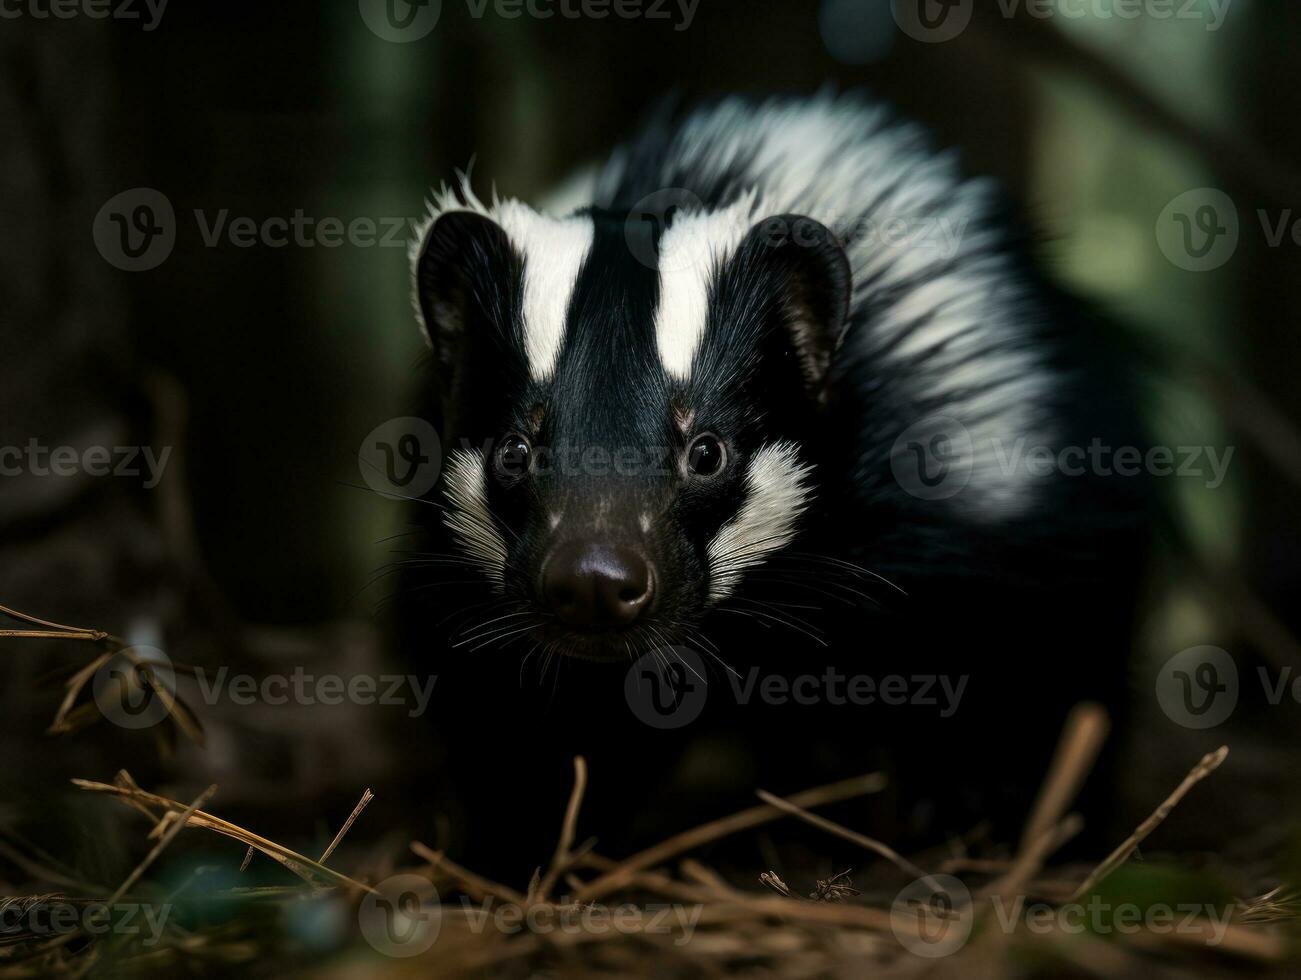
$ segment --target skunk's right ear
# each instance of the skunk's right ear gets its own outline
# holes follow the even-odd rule
[[[413,261],[414,288],[426,335],[433,351],[445,392],[450,394],[458,377],[479,354],[498,353],[500,370],[519,351],[520,315],[524,264],[503,229],[490,218],[472,211],[461,210],[444,213],[435,219],[422,240]]]

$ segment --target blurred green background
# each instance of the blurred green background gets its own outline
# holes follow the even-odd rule
[[[175,449],[167,480],[150,493],[115,481],[52,490],[23,477],[0,480],[0,592],[7,604],[56,619],[119,628],[140,617],[162,636],[201,634],[218,649],[247,622],[284,627],[368,619],[387,588],[367,585],[406,518],[400,505],[362,490],[355,455],[366,432],[409,409],[422,347],[410,310],[404,234],[383,247],[205,244],[193,212],[227,217],[416,220],[431,189],[472,164],[477,191],[535,199],[577,166],[598,161],[662,94],[810,92],[824,84],[866,87],[927,126],[975,172],[1000,178],[1042,238],[1039,253],[1058,278],[1115,314],[1152,380],[1148,409],[1159,443],[1235,448],[1226,483],[1166,479],[1173,519],[1153,532],[1164,548],[1141,644],[1153,658],[1209,642],[1276,666],[1295,662],[1301,544],[1297,529],[1301,387],[1292,379],[1301,349],[1300,246],[1289,235],[1272,247],[1257,215],[1286,220],[1301,202],[1298,60],[1301,8],[1282,0],[1152,1],[1173,16],[1122,16],[1123,0],[1062,0],[1043,18],[1010,1],[976,4],[969,27],[946,43],[924,43],[900,31],[888,0],[700,0],[688,24],[674,3],[666,19],[506,16],[490,3],[481,18],[465,0],[444,0],[436,27],[411,43],[392,43],[369,28],[358,5],[169,5],[154,29],[115,19],[14,17],[0,29],[4,231],[0,251],[0,444],[75,442],[89,432]],[[164,192],[178,215],[177,246],[158,268],[133,274],[110,267],[94,249],[91,223],[110,196],[137,186]],[[1240,244],[1214,271],[1190,272],[1165,258],[1155,230],[1165,208],[1186,191],[1219,187],[1240,215]],[[39,735],[48,704],[9,705]],[[14,691],[41,672],[28,660],[9,677]],[[1295,712],[1269,717],[1293,730]]]

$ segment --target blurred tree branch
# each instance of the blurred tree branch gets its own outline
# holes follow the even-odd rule
[[[1261,196],[1274,204],[1287,204],[1301,199],[1301,167],[1289,164],[1243,134],[1221,132],[1196,122],[1159,99],[1111,59],[1078,42],[1043,18],[1001,16],[996,5],[978,5],[971,25],[992,48],[1000,49],[1011,58],[1027,60],[1053,70],[1074,73],[1093,83],[1097,89],[1139,121],[1170,138],[1184,144],[1205,159],[1211,167],[1238,188]]]

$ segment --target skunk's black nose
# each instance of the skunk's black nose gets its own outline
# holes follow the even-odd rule
[[[583,630],[617,629],[631,625],[649,604],[653,593],[652,575],[646,557],[631,548],[580,541],[570,541],[557,546],[545,564],[542,584],[545,601],[559,618],[570,627]]]

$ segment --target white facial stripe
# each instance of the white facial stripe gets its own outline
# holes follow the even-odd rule
[[[553,373],[563,339],[565,316],[581,266],[592,246],[595,227],[588,217],[556,218],[537,212],[518,201],[494,199],[489,208],[472,192],[467,174],[460,174],[457,188],[444,187],[434,194],[426,216],[419,225],[409,247],[413,281],[412,304],[427,342],[430,338],[420,306],[415,280],[418,258],[431,228],[440,216],[455,211],[469,211],[497,221],[525,263],[523,313],[526,355],[531,377],[543,381]]]
[[[763,447],[750,462],[745,481],[746,495],[744,504],[735,516],[719,530],[708,546],[710,573],[710,601],[716,603],[734,592],[745,570],[762,562],[767,555],[787,545],[794,537],[798,521],[812,497],[812,489],[806,482],[813,467],[801,464],[796,446],[788,442],[780,442]]]
[[[665,152],[660,181],[668,187],[690,173],[692,186],[753,186],[766,201],[757,218],[793,212],[817,219],[845,241],[855,289],[847,354],[897,379],[901,389],[942,413],[965,420],[976,444],[1052,443],[1057,436],[1047,404],[1058,377],[1039,346],[1025,343],[1032,325],[1040,316],[1008,251],[991,183],[964,179],[954,155],[934,152],[920,128],[896,122],[888,107],[829,92],[811,99],[775,99],[758,106],[742,99],[727,99],[690,117]],[[662,274],[662,311],[658,323],[661,358],[672,377],[688,375],[703,329],[704,283],[685,272]],[[977,459],[970,484],[948,503],[974,520],[1003,520],[1026,512],[1046,484],[1021,468],[984,465]],[[618,156],[597,183],[597,200],[612,199],[627,170],[627,160]],[[671,245],[666,233],[661,255]]]
[[[445,472],[446,495],[450,506],[444,520],[456,542],[469,557],[498,588],[502,587],[508,548],[487,505],[485,478],[485,457],[480,450],[456,450],[449,457]]]
[[[558,219],[539,214],[520,202],[510,201],[497,205],[496,217],[515,247],[524,257],[524,340],[530,375],[537,381],[545,380],[553,373],[564,335],[565,317],[581,267],[591,249],[594,237],[594,223],[587,217]]]
[[[756,195],[750,192],[723,211],[680,215],[663,235],[659,244],[660,299],[656,317],[657,346],[662,364],[669,375],[680,381],[689,380],[693,362],[706,328],[710,284],[714,272],[729,261],[743,238],[755,222]]]

